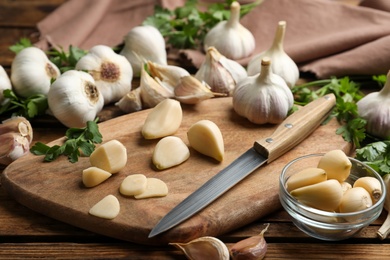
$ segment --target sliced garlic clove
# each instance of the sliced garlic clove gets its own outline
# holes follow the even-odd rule
[[[141,131],[142,135],[145,139],[155,139],[167,136],[172,135],[178,130],[181,124],[183,115],[182,109],[180,104],[177,100],[169,99],[165,99],[153,108],[150,111],[146,119]]]
[[[352,165],[352,164],[345,153],[341,150],[337,149],[328,152],[323,155],[318,163],[317,167],[325,170],[329,179],[334,179],[339,181],[340,183],[346,180],[349,176]]]
[[[189,158],[190,154],[189,148],[187,146],[179,137],[173,136],[168,136],[161,139],[157,144],[153,152],[152,161],[157,169],[162,170],[176,166],[184,162]]]
[[[314,184],[302,187],[291,191],[290,194],[302,203],[308,206],[322,210],[329,211],[335,211],[338,207],[343,196],[343,191],[340,184],[337,180],[332,179],[328,180]]]
[[[93,167],[93,166],[83,170],[82,175],[82,181],[85,186],[89,188],[89,187],[93,187],[98,185],[100,184],[109,178],[112,174],[104,170],[97,167]]]
[[[108,195],[98,202],[89,210],[89,214],[90,214],[97,217],[107,219],[113,219],[119,215],[120,209],[120,205],[118,199],[113,195]]]
[[[295,189],[305,186],[318,183],[327,180],[327,175],[325,171],[325,170],[318,168],[312,168],[312,167],[303,170],[293,175],[287,180],[286,184],[286,188],[288,192],[289,192]]]
[[[147,185],[147,179],[145,175],[141,174],[134,174],[127,176],[122,182],[120,186],[120,191],[121,195],[130,196],[138,195],[146,191]]]
[[[134,196],[135,199],[142,199],[156,197],[163,197],[167,195],[168,193],[168,188],[166,184],[166,183],[159,179],[155,178],[147,178],[147,183],[145,191],[141,193]]]
[[[218,161],[222,161],[224,157],[224,142],[222,134],[218,126],[213,122],[209,120],[200,120],[191,126],[188,131],[187,134],[188,139],[191,146],[193,148],[197,151],[203,154],[213,158]]]
[[[379,180],[374,177],[368,176],[364,177],[362,177],[356,180],[353,185],[354,189],[356,187],[361,187],[368,191],[371,197],[371,199],[373,203],[377,202],[380,198],[382,194],[382,190],[381,185]]]
[[[141,94],[141,89],[142,88],[138,87],[128,93],[119,100],[119,101],[115,103],[115,106],[119,107],[120,110],[125,113],[129,113],[136,112],[142,110],[142,102],[140,92]]]
[[[372,206],[373,204],[371,197],[367,190],[361,187],[354,187],[346,191],[346,192],[343,196],[341,202],[340,200],[339,211],[342,213],[347,213],[354,212],[366,209]]]
[[[127,161],[127,151],[125,146],[119,141],[114,139],[103,144],[98,147],[94,150],[90,156],[90,165],[94,166],[104,170],[112,174],[116,173],[123,169],[126,165]]]

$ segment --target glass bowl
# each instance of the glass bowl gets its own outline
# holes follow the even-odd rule
[[[382,195],[378,201],[369,208],[361,211],[350,213],[341,213],[329,212],[317,209],[304,205],[289,194],[285,185],[290,176],[308,167],[317,167],[319,160],[325,154],[312,154],[300,157],[290,162],[283,168],[279,181],[279,195],[280,201],[283,207],[292,218],[294,224],[305,233],[317,239],[329,241],[337,241],[346,239],[351,237],[377,219],[380,215],[382,211],[385,199],[386,193],[385,183],[380,175],[370,167],[363,163],[353,158],[348,157],[352,164],[351,173],[346,181],[353,185],[354,181],[360,177],[369,176],[377,178],[380,182],[382,189]]]

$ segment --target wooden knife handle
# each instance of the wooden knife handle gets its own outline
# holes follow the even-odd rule
[[[254,144],[254,149],[259,153],[267,158],[268,158],[268,163],[276,159],[291,149],[307,137],[325,120],[332,110],[336,102],[335,94],[329,94],[317,99],[302,107],[288,117],[280,124],[272,135],[266,138],[260,140],[256,140]]]

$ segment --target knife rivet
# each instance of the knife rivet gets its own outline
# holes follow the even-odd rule
[[[273,141],[273,139],[271,138],[266,138],[265,142],[266,141],[268,143],[272,143]]]
[[[288,128],[292,128],[294,126],[290,123],[288,123],[284,125],[286,126],[284,127]]]

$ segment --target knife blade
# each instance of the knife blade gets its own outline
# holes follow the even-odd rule
[[[292,114],[283,121],[269,137],[255,141],[253,146],[236,159],[185,199],[164,216],[151,231],[148,237],[151,238],[170,229],[186,220],[207,206],[262,165],[273,161],[291,149],[311,134],[327,117],[335,105],[336,98],[333,94],[329,94],[311,102]]]

